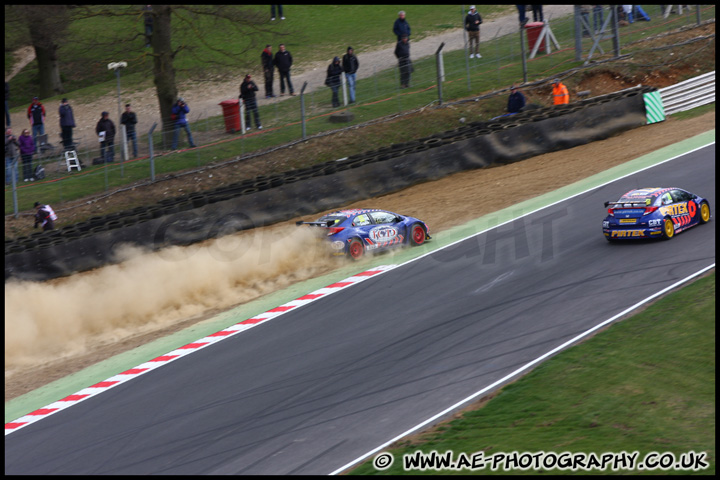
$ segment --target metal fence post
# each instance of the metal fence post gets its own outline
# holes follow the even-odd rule
[[[442,50],[445,44],[443,41],[438,48],[435,55],[436,55],[437,80],[438,86],[438,93],[439,105],[442,105],[442,84],[444,76],[443,59],[442,54]]]
[[[578,5],[574,5],[574,15],[575,37],[575,61],[580,61],[582,58],[582,50],[581,19],[581,7]]]
[[[343,97],[343,106],[347,106],[348,105],[347,92],[347,88],[346,75],[344,72],[342,76],[341,74],[342,83]]]
[[[120,128],[122,137],[122,151],[121,158],[122,160],[120,164],[121,166],[121,177],[124,177],[124,162],[128,160],[129,158],[128,154],[127,135],[126,125],[122,124]]]
[[[18,164],[20,156],[18,155],[14,161],[11,166],[12,186],[13,197],[14,217],[16,220],[19,215],[17,196],[17,186]]]
[[[520,34],[521,57],[522,57],[523,80],[523,83],[526,84],[528,80],[527,79],[527,66],[525,48],[524,40],[523,35],[523,30],[524,30],[522,26],[520,26],[519,34]]]
[[[300,95],[301,107],[301,116],[302,134],[302,138],[305,139],[306,137],[306,130],[305,107],[305,102],[304,93],[307,86],[307,81],[305,81],[301,89]]]
[[[697,25],[700,26],[701,22],[701,18],[700,5],[695,5],[696,9],[696,17]]]
[[[151,171],[151,182],[154,182],[155,176],[154,154],[153,143],[153,138],[152,136],[154,131],[157,126],[157,122],[154,123],[148,133],[149,149],[149,155]]]
[[[615,58],[620,56],[620,50],[619,29],[618,18],[617,5],[611,5],[612,24],[613,32],[613,46]]]

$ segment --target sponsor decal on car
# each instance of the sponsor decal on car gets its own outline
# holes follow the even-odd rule
[[[645,230],[613,230],[611,236],[614,238],[637,237],[645,237]]]
[[[621,224],[634,224],[636,223],[636,219],[620,219],[619,222]]]
[[[688,215],[688,203],[683,203],[681,204],[677,204],[665,206],[659,209],[662,215],[678,216],[679,215]],[[692,208],[694,214],[696,208]],[[689,202],[693,204],[693,207],[695,207],[694,203]]]
[[[390,226],[384,225],[373,228],[369,232],[369,237],[373,240],[377,242],[389,241],[397,237],[399,233],[397,228]]]

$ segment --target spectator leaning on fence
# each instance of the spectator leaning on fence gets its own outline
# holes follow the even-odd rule
[[[561,83],[559,79],[553,79],[553,95],[554,105],[561,105],[569,103],[569,95],[567,87]]]
[[[482,22],[482,18],[473,5],[470,9],[465,19],[465,28],[468,34],[469,49],[470,53],[469,57],[472,58],[476,57],[481,58],[479,51],[480,25]],[[473,43],[474,45],[474,52],[473,49]]]

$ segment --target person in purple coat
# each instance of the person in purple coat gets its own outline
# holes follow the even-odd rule
[[[34,181],[32,165],[32,157],[35,151],[35,143],[28,129],[24,129],[18,140],[19,147],[23,165],[23,173],[24,181]]]

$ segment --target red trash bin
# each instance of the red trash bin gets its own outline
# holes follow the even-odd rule
[[[232,100],[226,100],[220,103],[223,109],[223,114],[227,133],[234,133],[241,130],[240,111],[239,100],[236,99]]]
[[[525,27],[527,34],[528,43],[529,47],[528,53],[532,51],[539,36],[542,30],[544,23],[542,22],[532,22],[526,24]],[[545,40],[544,37],[537,51],[539,52],[545,50]]]

